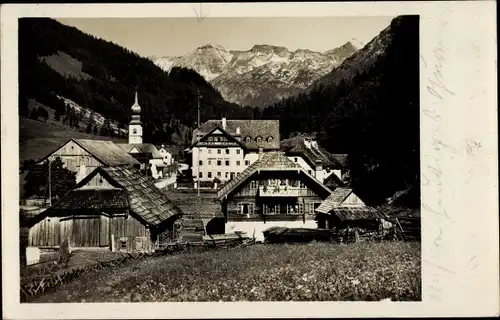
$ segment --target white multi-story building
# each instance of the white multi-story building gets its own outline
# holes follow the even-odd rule
[[[220,120],[210,120],[202,124],[199,128],[194,130],[192,144],[186,151],[192,154],[192,173],[195,181],[206,182],[213,181],[216,177],[223,182],[227,181],[238,175],[259,158],[259,153],[262,153],[274,150],[279,150],[279,120],[229,120],[223,118]]]

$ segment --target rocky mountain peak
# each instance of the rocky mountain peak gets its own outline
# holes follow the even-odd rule
[[[228,101],[244,105],[261,106],[278,101],[283,98],[294,94],[304,89],[339,65],[344,60],[356,51],[351,43],[347,43],[341,47],[321,53],[303,47],[292,52],[287,47],[264,44],[257,44],[248,50],[228,50],[221,45],[213,44],[206,44],[181,57],[175,58],[164,57],[153,60],[157,65],[166,70],[176,66],[190,68],[196,71],[214,86],[222,95]]]

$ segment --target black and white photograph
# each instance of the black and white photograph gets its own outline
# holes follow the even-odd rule
[[[419,130],[419,16],[388,17],[266,18],[207,19],[200,25],[195,18],[134,19],[73,19],[23,18],[19,20],[19,95],[21,211],[23,250],[21,293],[26,302],[249,301],[301,300],[370,301],[376,300],[413,301],[421,300]]]
[[[431,237],[437,255],[446,223],[454,223],[445,209],[423,200],[423,188],[435,184],[437,197],[441,195],[441,162],[425,165],[424,133],[432,135],[431,151],[461,154],[462,148],[435,138],[440,129],[423,130],[422,121],[441,121],[441,115],[427,110],[422,95],[443,99],[459,94],[457,88],[440,81],[439,62],[428,62],[422,54],[422,14],[416,13],[314,16],[212,16],[205,6],[192,4],[192,16],[84,16],[56,15],[26,16],[17,18],[17,92],[18,150],[9,150],[18,166],[18,219],[19,265],[18,297],[21,305],[65,303],[218,302],[424,302],[423,265],[447,274],[456,272],[423,258],[422,243],[425,233],[421,213],[441,231]],[[468,139],[464,154],[480,153],[490,142]],[[432,79],[421,74],[427,66],[435,68]],[[444,64],[440,49],[432,49],[436,59]],[[469,178],[486,172],[470,171]],[[438,279],[426,281],[439,287]]]

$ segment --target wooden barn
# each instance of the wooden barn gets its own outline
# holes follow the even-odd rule
[[[330,229],[335,228],[339,229],[350,228],[360,228],[370,230],[381,230],[390,227],[391,224],[387,220],[385,216],[380,213],[374,208],[368,206],[355,194],[351,188],[339,187],[334,190],[321,204],[316,210],[317,215],[318,227]]]
[[[315,208],[319,206],[324,199],[332,192],[313,176],[307,172],[299,165],[290,160],[283,152],[271,151],[259,155],[259,159],[220,189],[217,194],[217,200],[221,202],[225,223],[225,233],[232,233],[236,231],[243,231],[250,237],[255,236],[256,240],[263,241],[264,237],[262,231],[273,226],[312,228],[316,228],[315,215]]]
[[[131,164],[121,166],[99,167],[77,184],[75,188],[70,191],[51,207],[39,215],[30,226],[29,235],[29,246],[44,247],[57,247],[65,239],[69,239],[70,247],[95,247],[108,248],[113,251],[149,251],[155,249],[163,242],[168,242],[172,240],[174,222],[183,215],[181,210],[165,195],[155,186],[151,177],[144,176]]]
[[[105,166],[133,165],[139,168],[140,162],[119,147],[113,141],[84,139],[71,139],[39,161],[40,164],[47,160],[53,161],[57,156],[61,159],[67,169],[77,173],[76,179],[77,183],[98,167]]]

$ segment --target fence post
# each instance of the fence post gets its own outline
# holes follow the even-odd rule
[[[111,251],[114,252],[116,251],[115,238],[114,234],[111,234]]]

